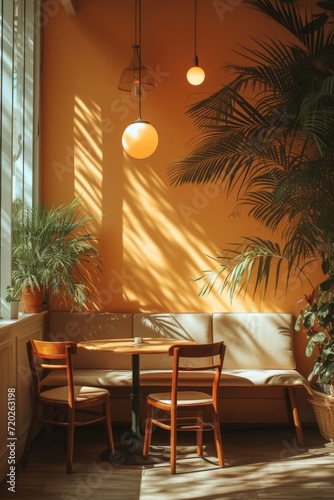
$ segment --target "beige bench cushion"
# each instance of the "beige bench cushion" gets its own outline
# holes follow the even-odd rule
[[[199,343],[212,343],[212,322],[211,324],[212,315],[208,313],[138,313],[133,315],[133,337],[165,338],[178,340],[190,340]],[[172,369],[172,360],[170,356],[166,355],[140,355],[140,365],[142,369]],[[205,358],[196,361],[195,364],[202,364]]]
[[[70,340],[75,341],[115,338],[129,338],[136,336],[156,338],[160,337],[194,341],[200,343],[224,340],[227,347],[222,376],[221,385],[231,387],[272,386],[302,385],[312,395],[309,383],[296,371],[292,347],[293,318],[291,314],[281,313],[205,313],[139,313],[135,314],[111,313],[86,313],[52,312],[50,316],[49,340]],[[79,349],[79,354],[73,358],[75,365],[74,378],[75,384],[108,387],[132,387],[131,355],[97,352]],[[141,372],[140,379],[142,387],[169,387],[171,379],[171,358],[166,355],[140,355]],[[209,386],[210,373],[190,374],[181,374],[184,386],[199,387]],[[48,375],[43,384],[49,386],[65,385],[66,381],[65,373],[54,371]]]
[[[229,370],[255,369],[272,370],[295,369],[296,367],[293,351],[293,318],[291,314],[285,313],[214,313],[212,318],[213,324],[213,342],[224,340],[226,347],[226,353],[224,363],[224,369]]]
[[[82,370],[74,370],[73,374],[74,376],[74,385],[80,385],[102,387],[120,386],[127,387],[132,387],[132,374],[131,370],[112,370],[84,369]],[[42,387],[48,387],[66,385],[67,382],[65,373],[61,370],[53,370],[42,380]]]
[[[228,387],[283,386],[304,386],[309,393],[313,394],[312,390],[307,380],[294,370],[223,370],[221,378],[221,385]],[[125,387],[132,388],[132,372],[129,370],[74,370],[74,383],[78,385],[110,387]],[[142,370],[140,376],[140,381],[141,387],[166,387],[170,388],[172,375],[172,370]],[[209,372],[193,373],[180,373],[180,377],[181,385],[188,387],[209,387],[211,382],[213,372]],[[50,387],[62,385],[66,385],[66,373],[58,370],[54,370],[43,380],[42,387]]]
[[[250,370],[247,369],[243,370],[222,370],[221,385],[228,387],[274,386],[304,386],[308,392],[312,395],[312,390],[310,385],[306,379],[295,370],[272,370],[254,369]]]
[[[115,338],[132,338],[132,314],[120,313],[96,313],[50,312],[50,318],[48,339],[52,341],[65,341],[69,340],[77,343],[86,340],[93,340]],[[73,357],[73,364],[75,369],[131,369],[131,355],[116,354],[109,352],[100,352],[82,349],[78,349],[78,354]]]
[[[74,384],[77,385],[112,387],[128,387],[132,388],[132,370],[100,370],[90,369],[88,370],[74,370]],[[140,374],[140,383],[142,387],[159,386],[170,387],[172,376],[172,370],[142,370]],[[191,373],[180,373],[180,379],[185,386],[209,386],[213,376],[214,372],[203,372],[199,375],[193,372]],[[42,387],[49,387],[65,385],[67,383],[65,371],[53,370],[42,380]]]

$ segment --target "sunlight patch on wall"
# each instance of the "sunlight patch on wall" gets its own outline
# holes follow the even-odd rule
[[[81,195],[84,203],[87,208],[88,215],[100,215],[102,212],[102,184],[103,180],[102,163],[102,150],[101,109],[97,104],[89,100],[89,102],[84,102],[80,97],[76,96],[74,107],[74,156],[75,160],[74,167],[74,191],[76,196]],[[93,223],[101,225],[101,220],[98,219]]]
[[[214,248],[214,242],[210,241],[206,227],[200,218],[194,218],[190,221],[183,218],[182,213],[171,199],[170,188],[156,172],[146,164],[142,164],[140,169],[133,163],[124,166],[125,180],[123,212],[123,243],[125,268],[131,270],[135,277],[131,282],[125,284],[125,293],[129,301],[136,301],[141,310],[159,310],[160,303],[174,311],[221,311],[244,310],[250,305],[247,299],[246,303],[237,297],[231,306],[228,296],[218,296],[214,293],[207,296],[198,297],[200,285],[192,281],[201,275],[204,269],[208,269],[208,258],[204,255]]]
[[[212,190],[206,187],[184,188],[178,204],[172,196],[171,189],[164,179],[147,163],[130,162],[124,164],[123,244],[125,267],[134,271],[135,279],[124,286],[127,299],[135,301],[143,308],[159,310],[159,304],[167,304],[170,310],[184,311],[188,310],[225,311],[283,311],[286,299],[283,282],[276,296],[269,292],[266,300],[261,300],[259,296],[253,296],[253,289],[245,296],[243,292],[234,297],[232,304],[228,292],[223,295],[219,293],[219,281],[210,294],[199,296],[199,291],[204,284],[204,280],[193,282],[197,278],[204,275],[204,271],[219,266],[208,255],[215,257],[221,249],[217,245],[216,232],[208,227],[208,220],[219,221],[220,228],[225,228],[227,223],[237,225],[236,221],[232,221],[224,211],[224,199]],[[184,217],[184,211],[179,208],[188,206],[188,213],[195,214],[191,217]]]

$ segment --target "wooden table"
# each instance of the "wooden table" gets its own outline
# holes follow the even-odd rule
[[[135,344],[133,338],[127,339],[116,339],[85,341],[78,343],[78,347],[90,350],[99,351],[105,351],[123,354],[128,354],[132,355],[132,392],[131,396],[132,402],[132,411],[131,430],[134,435],[139,437],[140,435],[140,354],[167,354],[171,346],[177,344],[193,344],[196,342],[177,340],[179,339],[151,338],[144,338],[142,344]]]

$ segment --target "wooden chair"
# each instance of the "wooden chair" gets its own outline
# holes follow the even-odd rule
[[[215,443],[219,466],[224,468],[224,462],[219,419],[219,385],[225,351],[225,346],[223,342],[211,343],[213,344],[175,345],[169,349],[169,355],[173,357],[173,368],[171,392],[150,394],[147,398],[147,415],[143,451],[143,456],[148,457],[153,424],[157,426],[170,431],[170,465],[172,474],[176,473],[176,451],[177,441],[176,437],[177,431],[196,431],[197,454],[203,457],[203,430],[213,429]],[[212,370],[212,385],[211,394],[194,390],[178,390],[182,383],[179,379],[179,372],[205,371]],[[203,410],[211,409],[212,422],[208,424],[203,421]],[[154,417],[154,409],[163,411],[164,418]],[[191,363],[191,358],[207,358],[203,361]],[[181,358],[186,358],[186,363],[181,365]],[[179,415],[182,411],[186,409],[186,415]],[[206,362],[208,357],[212,359],[211,363]],[[191,415],[188,414],[191,409]]]
[[[110,396],[109,391],[103,388],[80,386],[73,386],[72,355],[77,353],[77,345],[72,342],[61,342],[39,341],[30,339],[27,343],[28,358],[32,375],[34,392],[33,401],[33,411],[22,460],[24,466],[26,465],[29,452],[38,421],[46,424],[67,427],[67,456],[66,473],[72,473],[74,429],[76,426],[91,424],[102,421],[106,424],[108,448],[109,452],[114,454],[114,445],[111,425],[110,404]],[[59,387],[41,391],[41,380],[45,369],[67,370],[67,386]],[[98,411],[97,405],[102,405],[103,411]]]

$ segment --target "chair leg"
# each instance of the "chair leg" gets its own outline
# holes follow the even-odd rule
[[[224,458],[222,445],[220,427],[219,418],[216,412],[214,410],[213,415],[214,437],[216,449],[219,465],[222,469],[224,466]]]
[[[176,447],[177,441],[176,437],[177,433],[176,426],[176,411],[172,409],[171,414],[171,419],[170,440],[170,464],[171,474],[175,474],[176,472]]]
[[[203,416],[201,411],[197,411],[197,424],[199,428],[196,432],[197,454],[199,456],[203,456]]]
[[[69,408],[68,413],[68,417],[67,438],[67,456],[66,473],[69,474],[72,472],[73,455],[74,439],[74,432],[75,414],[74,409]]]
[[[109,396],[108,398],[104,405],[104,409],[106,428],[107,432],[108,446],[108,450],[113,456],[115,453],[114,443],[113,436],[111,422],[111,418],[110,401]]]
[[[153,406],[148,403],[147,406],[147,413],[145,429],[145,434],[143,448],[143,457],[147,457],[149,454],[150,444],[151,442],[152,426]]]

